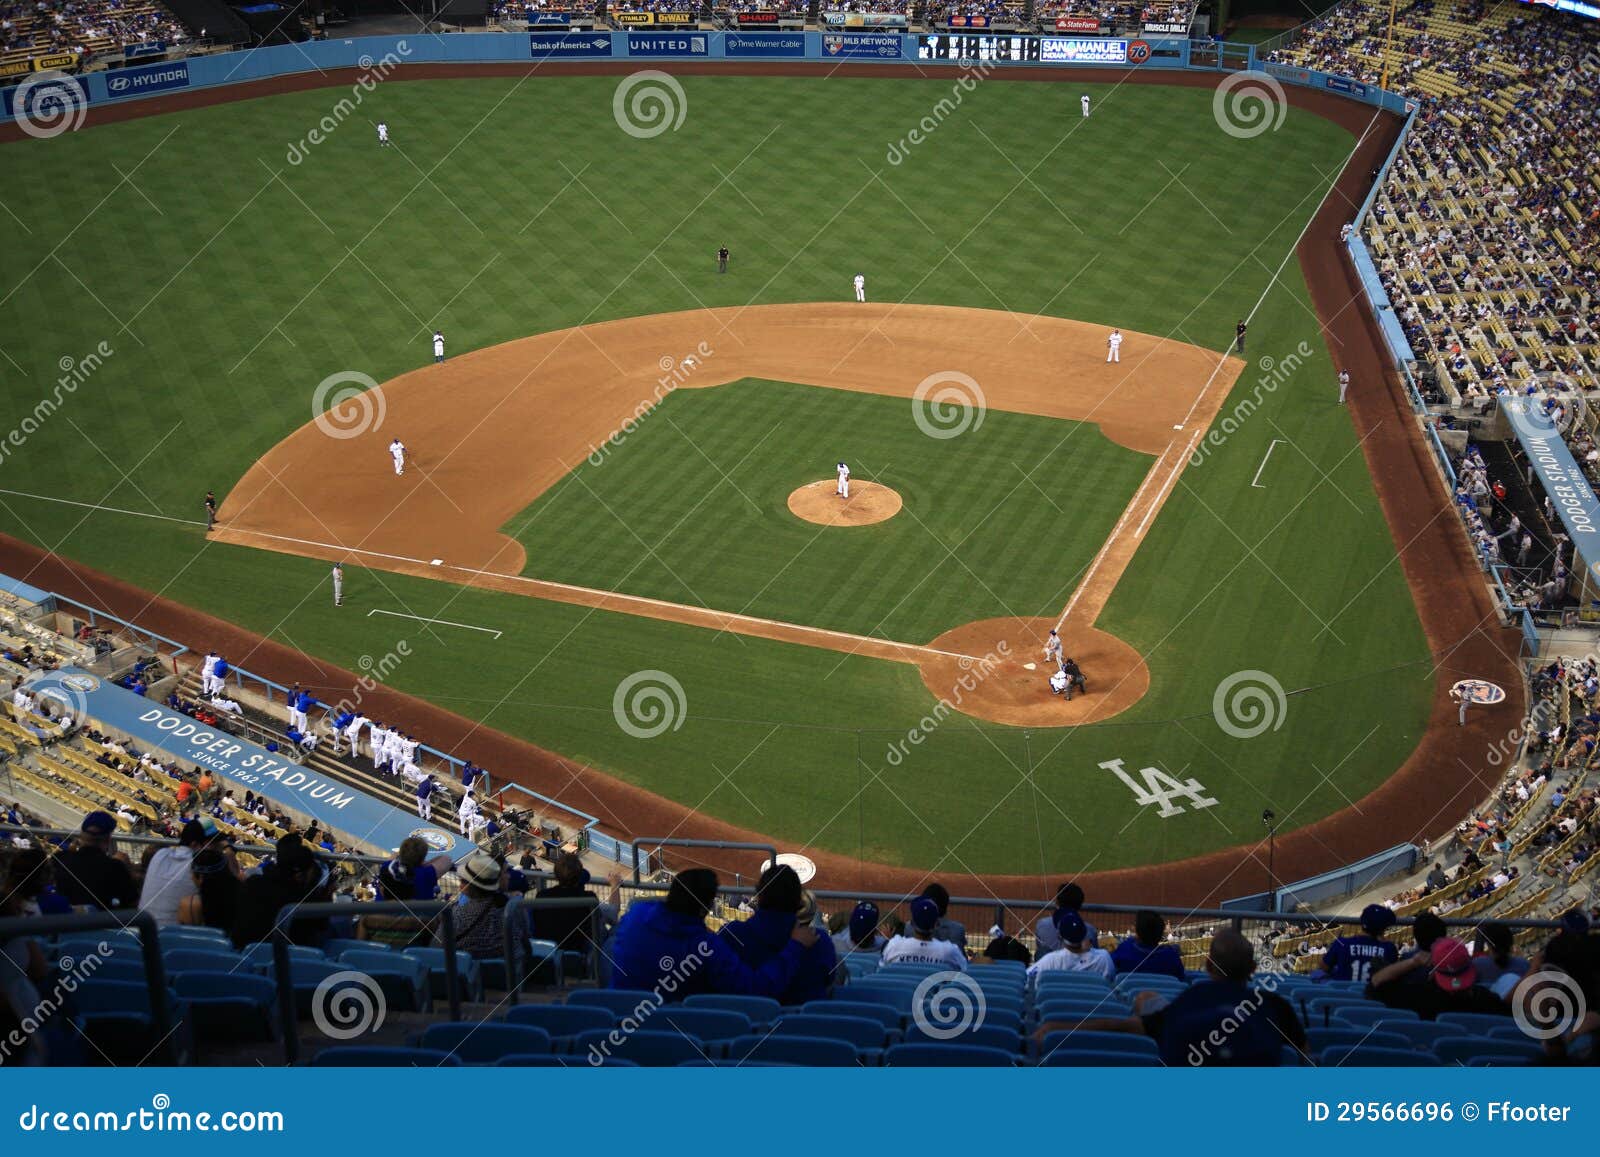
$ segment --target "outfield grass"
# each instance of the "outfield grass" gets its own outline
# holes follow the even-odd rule
[[[106,343],[113,353],[0,463],[0,513],[11,532],[349,667],[410,642],[394,685],[723,817],[787,840],[948,870],[1061,871],[1170,859],[1257,838],[1264,805],[1296,825],[1343,806],[1392,772],[1421,735],[1431,681],[1424,642],[1294,264],[1266,295],[1251,327],[1251,359],[1315,347],[1239,433],[1182,479],[1100,621],[1147,652],[1153,690],[1124,717],[1075,731],[1024,734],[951,719],[899,764],[886,753],[933,705],[914,668],[352,569],[347,609],[333,613],[321,563],[205,543],[196,526],[48,502],[46,498],[196,519],[207,487],[224,494],[257,457],[309,418],[312,388],[333,371],[357,369],[381,380],[427,360],[427,332],[442,326],[456,352],[587,321],[699,307],[843,298],[858,267],[881,299],[1034,311],[1171,336],[1218,350],[1259,298],[1353,142],[1341,129],[1292,109],[1279,130],[1245,142],[1216,129],[1208,92],[1137,85],[1090,87],[1096,115],[1077,116],[1079,86],[986,82],[898,166],[884,155],[950,89],[948,81],[689,78],[684,127],[652,141],[624,137],[612,122],[610,79],[386,83],[361,111],[388,119],[397,147],[380,152],[367,125],[351,119],[296,167],[283,156],[339,95],[328,89],[107,126],[0,152],[39,196],[10,198],[0,220],[1,390],[11,426],[55,391],[61,364]],[[650,742],[623,735],[610,712],[616,684],[642,666],[668,669],[687,691],[685,726]],[[1290,693],[1282,727],[1249,741],[1223,735],[1210,715],[1218,680],[1242,668],[1269,671]],[[1163,821],[1096,765],[1113,757],[1198,778],[1219,803]],[[755,526],[714,538],[709,522],[675,549],[707,584]],[[862,557],[865,584],[818,611],[843,620],[905,581]],[[1032,546],[1041,512],[1029,509],[977,529],[1001,557]],[[1072,465],[1018,426],[1019,462],[1048,491]],[[502,628],[500,640],[349,613],[374,606]],[[1050,529],[1074,564],[1097,532],[1084,512]],[[585,568],[616,570],[618,545],[597,526]],[[1127,493],[1120,452],[1095,455],[1107,490]],[[953,605],[917,607],[895,630],[932,629]],[[688,507],[670,490],[641,518],[661,520]],[[725,242],[733,271],[718,278],[711,256]],[[1249,485],[1273,437],[1280,443],[1256,487]],[[907,478],[911,490],[955,481]]]
[[[536,577],[907,642],[925,642],[957,626],[983,618],[1058,613],[1154,460],[1108,441],[1094,425],[995,411],[958,439],[930,440],[910,419],[907,399],[748,379],[707,390],[677,390],[604,457],[586,462],[504,528],[527,547],[527,572]],[[791,514],[785,500],[797,487],[827,479],[837,458],[852,463],[854,481],[875,481],[897,490],[906,505],[892,520],[872,527],[822,529]],[[1050,469],[1042,484],[1020,485],[1021,471],[1048,460]]]

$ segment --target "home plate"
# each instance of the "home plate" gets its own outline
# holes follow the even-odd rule
[[[1035,670],[1037,665],[1032,662],[1023,663],[1023,668],[1026,670],[1031,671]]]

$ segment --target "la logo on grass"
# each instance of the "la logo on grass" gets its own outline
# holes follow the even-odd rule
[[[1204,786],[1193,777],[1182,783],[1159,768],[1145,767],[1137,773],[1143,780],[1142,785],[1124,767],[1121,758],[1097,764],[1101,768],[1111,771],[1129,788],[1139,806],[1159,805],[1158,817],[1166,818],[1182,814],[1187,810],[1173,801],[1185,798],[1191,810],[1201,810],[1215,805],[1218,801],[1206,795]]]

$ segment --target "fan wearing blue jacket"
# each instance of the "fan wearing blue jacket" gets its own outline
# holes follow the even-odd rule
[[[795,925],[781,951],[757,967],[748,966],[728,943],[705,926],[718,889],[718,876],[711,869],[689,869],[674,876],[665,900],[634,902],[617,927],[613,949],[612,988],[654,991],[664,1003],[674,1003],[701,992],[780,997],[790,985],[806,953],[819,940],[815,927]]]
[[[797,924],[811,924],[815,918],[815,900],[808,897],[798,876],[791,866],[776,863],[763,872],[757,887],[757,910],[750,919],[726,924],[718,934],[747,966],[758,967],[784,951]],[[814,945],[804,951],[791,983],[778,997],[781,1003],[793,1005],[827,997],[837,962],[837,954],[832,938],[820,935]]]

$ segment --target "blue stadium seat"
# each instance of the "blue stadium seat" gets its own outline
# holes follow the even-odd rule
[[[497,1022],[443,1022],[428,1026],[416,1042],[418,1047],[447,1053],[468,1064],[493,1064],[504,1056],[512,1054],[546,1053],[550,1051],[550,1034],[541,1028]]]
[[[1120,974],[1114,979],[1112,987],[1116,991],[1130,998],[1139,991],[1155,991],[1167,995],[1175,995],[1182,992],[1189,986],[1189,982],[1168,975],[1140,972]]]
[[[970,970],[973,975],[1011,972],[1020,977],[1025,979],[1028,966],[1016,960],[991,960],[985,959],[980,963],[975,963]]]
[[[1012,1067],[1019,1064],[1018,1052],[974,1044],[960,1043],[934,1043],[918,1042],[901,1044],[891,1047],[884,1056],[884,1064],[888,1067]]]
[[[330,938],[321,945],[323,952],[330,957],[341,957],[346,951],[372,951],[397,954],[391,946],[380,941],[372,941],[350,938]]]
[[[1396,1009],[1377,1004],[1356,1006],[1343,1006],[1335,1008],[1333,1012],[1333,1022],[1360,1027],[1372,1026],[1381,1022],[1395,1023],[1402,1021],[1420,1022],[1419,1014],[1410,1009]]]
[[[1037,1055],[1042,1059],[1060,1051],[1077,1051],[1090,1050],[1133,1053],[1159,1058],[1159,1050],[1154,1039],[1139,1034],[1083,1030],[1073,1031],[1062,1030],[1050,1033],[1037,1045]]]
[[[247,945],[242,952],[246,966],[262,972],[270,971],[273,966],[273,948],[271,944],[259,942]],[[326,961],[326,955],[320,948],[300,945],[291,945],[288,950],[291,960],[309,960]]]
[[[879,1020],[845,1015],[784,1012],[771,1027],[773,1035],[810,1037],[846,1041],[859,1050],[881,1050],[888,1045],[889,1032]]]
[[[496,1067],[568,1067],[579,1068],[602,1067],[639,1067],[637,1062],[616,1057],[602,1058],[597,1062],[588,1055],[553,1054],[511,1054],[500,1058],[496,1063]]]
[[[799,1011],[813,1014],[863,1017],[880,1021],[886,1029],[897,1029],[901,1027],[904,1019],[901,1013],[891,1005],[851,999],[848,995],[842,998],[817,1000],[811,1001],[800,1007]],[[848,993],[848,988],[838,991]]]
[[[1446,1064],[1470,1064],[1482,1061],[1497,1065],[1512,1066],[1524,1065],[1541,1058],[1544,1052],[1538,1043],[1530,1040],[1518,1041],[1461,1035],[1443,1038],[1434,1042],[1433,1053]]]
[[[708,1042],[701,1042],[673,1029],[661,1031],[648,1027],[632,1032],[619,1032],[612,1029],[589,1030],[572,1039],[572,1056],[590,1062],[596,1057],[609,1057],[627,1060],[644,1067],[659,1067],[674,1066],[684,1061],[706,1058],[716,1051],[719,1046]]]
[[[610,1028],[616,1021],[615,1015],[607,1008],[568,1003],[564,1005],[518,1005],[508,1009],[505,1018],[507,1023],[528,1025],[545,1029],[557,1042],[566,1041],[586,1031]]]
[[[1498,1041],[1515,1041],[1520,1042],[1532,1040],[1514,1020],[1493,1026],[1484,1034],[1488,1039]],[[1456,1026],[1447,1022],[1433,1027],[1448,1031],[1448,1035],[1462,1035]]]
[[[1024,994],[999,991],[986,990],[981,990],[984,1006],[987,1010],[994,1011],[1004,1010],[1013,1013],[1020,1019],[1026,1011],[1027,1003]],[[954,1005],[955,1001],[949,1002]]]
[[[339,957],[338,963],[346,969],[359,972],[371,978],[378,984],[391,1008],[400,1011],[421,1012],[431,1009],[432,1001],[428,967],[420,961],[395,952],[360,950],[348,950]]]
[[[837,991],[847,999],[862,1002],[884,1004],[894,1008],[903,1015],[909,1015],[912,1009],[915,987],[882,982],[873,979],[851,982]]]
[[[852,1067],[858,1065],[858,1050],[846,1041],[774,1034],[765,1036],[754,1035],[737,1039],[729,1044],[726,1054],[729,1060],[738,1063],[769,1061],[813,1067]]]
[[[1445,1037],[1463,1035],[1460,1026],[1419,1021],[1397,1021],[1383,1020],[1374,1026],[1379,1032],[1403,1038],[1414,1048],[1430,1051],[1434,1042]]]
[[[146,976],[145,966],[142,959],[108,959],[95,965],[92,975],[97,979],[118,981],[143,984]]]
[[[1044,971],[1034,977],[1034,986],[1037,992],[1053,991],[1059,989],[1089,989],[1098,992],[1110,991],[1111,982],[1105,978],[1093,974],[1053,971]]]
[[[1357,1026],[1336,1025],[1329,1027],[1313,1027],[1306,1030],[1308,1048],[1313,1057],[1332,1047],[1369,1047],[1403,1049],[1413,1049],[1417,1046],[1408,1038],[1397,1033],[1385,1032]]]
[[[151,1054],[164,1045],[153,1036],[154,1022],[147,985],[143,982],[133,983],[91,977],[79,984],[73,998],[84,1036],[90,1044],[88,1059],[92,1062],[119,1065],[136,1065],[161,1062]],[[179,1029],[166,1045],[170,1051],[181,1056],[187,1055],[193,1034],[187,1026],[187,1007],[168,990],[167,994],[169,1018]]]
[[[1036,1004],[1033,1017],[1038,1024],[1051,1020],[1079,1020],[1093,1018],[1118,1018],[1132,1015],[1132,1006],[1123,1000],[1109,997],[1103,998],[1066,999],[1052,995],[1048,1000]]]
[[[1084,1049],[1060,1049],[1046,1055],[1039,1063],[1042,1067],[1088,1067],[1097,1068],[1120,1067],[1162,1067],[1158,1054]]]
[[[448,997],[445,949],[436,947],[413,947],[403,950],[403,955],[422,962],[429,968],[432,995],[435,999],[444,1000]],[[482,975],[477,962],[467,953],[458,950],[455,954],[456,960],[458,983],[462,999],[470,1001],[481,1000],[483,995]]]
[[[184,971],[173,974],[173,988],[190,1008],[192,1025],[201,1039],[271,1039],[277,1035],[276,1006],[276,988],[273,981],[253,973],[222,971]]]
[[[1321,1053],[1317,1059],[1318,1065],[1324,1067],[1438,1067],[1440,1062],[1430,1053],[1408,1049],[1374,1048],[1363,1046],[1336,1046]]]
[[[1509,1005],[1508,1015],[1504,1016],[1491,1013],[1451,1012],[1440,1013],[1436,1019],[1437,1023],[1451,1025],[1462,1029],[1464,1034],[1487,1034],[1490,1030],[1515,1023],[1509,1017]]]
[[[633,1014],[641,1006],[647,1009],[656,1007],[657,997],[647,990],[576,989],[569,992],[566,997],[566,1005],[571,1006],[596,1007],[605,1009],[613,1014],[614,1020]]]
[[[721,1042],[750,1034],[754,1030],[750,1018],[742,1013],[719,1009],[678,1005],[668,1005],[653,1013],[643,1027],[656,1031],[675,1031],[703,1042]]]
[[[749,1018],[753,1026],[770,1025],[783,1009],[778,1001],[767,997],[720,994],[698,994],[689,997],[683,1002],[685,1006],[710,1008],[743,1013]]]
[[[461,1061],[446,1052],[431,1049],[375,1046],[337,1046],[320,1050],[309,1063],[314,1067],[451,1067],[460,1065]]]
[[[177,925],[161,926],[158,932],[158,940],[162,949],[177,947],[202,947],[215,945],[230,951],[234,951],[231,939],[224,930],[207,926]]]
[[[1024,1036],[1014,1027],[986,1023],[967,1029],[954,1037],[931,1037],[920,1027],[914,1024],[906,1031],[904,1039],[906,1043],[925,1043],[940,1044],[953,1043],[968,1044],[1000,1049],[1016,1054],[1023,1050]]]
[[[163,952],[163,966],[169,974],[187,971],[233,972],[260,976],[241,955],[232,951],[217,951],[181,948],[176,948]]]

